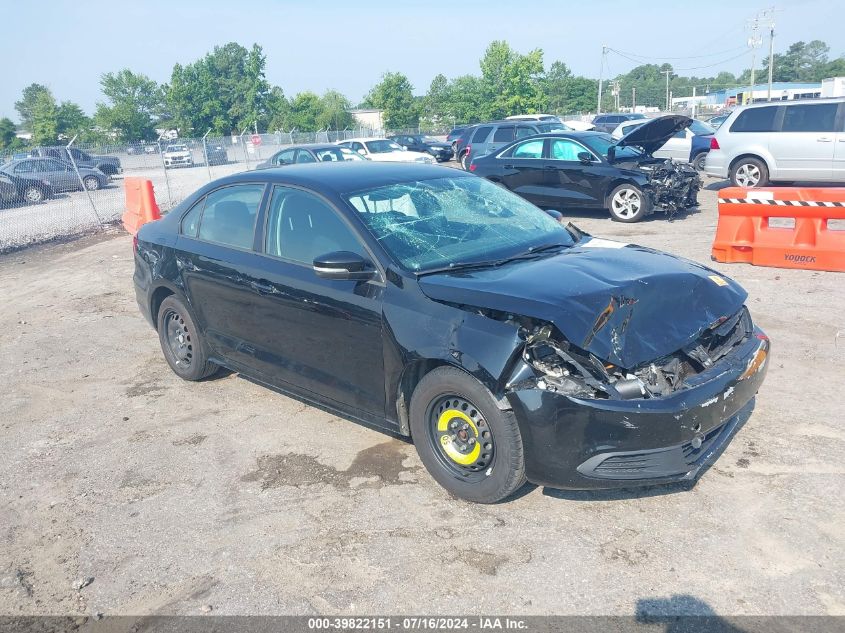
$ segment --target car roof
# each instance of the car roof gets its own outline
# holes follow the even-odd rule
[[[333,143],[311,143],[309,144],[300,144],[292,145],[285,147],[279,151],[284,151],[292,149],[306,149],[313,150],[334,149],[338,148],[337,144]],[[351,140],[356,140],[354,139],[348,139]]]
[[[365,142],[377,140],[392,140],[385,137],[357,137],[353,138],[339,140],[338,143],[343,142]]]
[[[455,178],[476,177],[466,172],[447,167],[413,163],[383,163],[366,161],[296,164],[284,167],[249,171],[222,178],[214,182],[215,186],[260,180],[265,182],[297,185],[318,191],[329,190],[337,194],[343,194],[370,188],[411,181],[450,177]]]
[[[748,104],[736,107],[731,114],[740,110],[771,106],[779,106],[799,104],[834,103],[845,101],[845,97],[838,97],[810,98],[802,99],[788,100],[784,101],[780,100],[776,100],[764,102]]]

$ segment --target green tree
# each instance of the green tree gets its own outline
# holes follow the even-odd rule
[[[21,124],[26,130],[31,130],[33,126],[33,109],[40,94],[48,94],[52,99],[52,95],[46,86],[36,83],[32,83],[23,90],[21,99],[15,103],[15,108],[18,112],[20,116]]]
[[[157,116],[160,112],[163,99],[162,91],[155,81],[142,74],[137,74],[128,69],[124,69],[116,73],[107,73],[101,76],[101,86],[103,94],[108,100],[108,104],[98,103],[95,118],[96,123],[107,132],[116,132],[121,139],[130,141],[154,139]]]
[[[58,139],[58,109],[55,100],[49,91],[43,91],[38,93],[33,104],[30,112],[32,128],[32,139],[34,144],[39,145],[54,145]]]
[[[349,100],[338,91],[328,90],[320,99],[320,112],[317,117],[316,122],[319,129],[342,130],[354,126],[354,120],[350,112],[351,104]]]
[[[448,114],[450,91],[448,79],[442,74],[438,74],[432,81],[428,91],[423,100],[421,108],[420,116],[422,120],[420,125],[433,126],[445,119],[449,118]]]
[[[489,45],[480,61],[484,89],[488,106],[485,118],[502,118],[510,115],[541,112],[547,107],[546,95],[543,89],[543,52],[538,48],[524,55],[515,51],[504,41],[494,41]]]
[[[291,105],[289,101],[285,96],[283,91],[279,86],[274,86],[271,90],[267,104],[269,120],[268,131],[275,131],[279,130],[290,129],[289,121],[291,110]]]
[[[236,43],[230,42],[223,46],[219,46],[199,60],[186,66],[176,64],[173,69],[170,83],[166,90],[166,105],[169,114],[182,135],[202,134],[210,128],[218,135],[257,125],[261,129],[267,129],[273,117],[278,113],[273,110],[280,105],[264,75],[266,59],[260,46],[254,44],[251,51]]]
[[[386,128],[394,130],[415,127],[419,124],[419,113],[412,93],[413,88],[409,80],[404,74],[397,72],[386,72],[382,77],[380,82],[373,87],[365,99],[364,103],[365,107],[381,109],[384,113],[384,121]]]
[[[297,94],[291,101],[290,114],[288,120],[288,125],[292,128],[299,132],[313,132],[318,130],[318,118],[322,111],[322,105],[318,95],[310,91],[306,91]]]
[[[447,95],[446,115],[452,118],[454,123],[473,123],[481,121],[487,118],[486,96],[482,79],[472,75],[466,75],[455,78],[450,84]]]
[[[71,137],[77,134],[85,135],[89,130],[92,124],[91,120],[82,110],[78,104],[68,101],[64,101],[57,107],[57,128],[59,134]]]
[[[16,134],[16,125],[8,118],[5,117],[0,120],[0,150],[11,149],[18,145]]]

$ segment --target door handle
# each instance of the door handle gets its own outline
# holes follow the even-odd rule
[[[818,143],[819,142],[831,142],[832,140],[831,138],[827,137],[821,137],[817,138]]]
[[[513,165],[509,164],[505,164],[504,167],[506,169],[513,169]]]
[[[252,281],[249,285],[260,294],[272,294],[276,288],[271,284],[262,282]]]

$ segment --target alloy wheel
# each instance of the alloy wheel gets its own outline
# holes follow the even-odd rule
[[[24,193],[25,200],[29,203],[36,203],[41,202],[44,198],[44,193],[39,187],[31,186],[26,189]]]
[[[99,189],[100,185],[99,181],[96,177],[90,176],[83,179],[84,187],[90,191],[94,191]]]
[[[641,195],[637,190],[625,188],[616,192],[611,201],[611,209],[614,215],[619,218],[628,219],[635,217],[640,210],[642,205],[642,200]]]
[[[742,187],[755,187],[760,182],[761,176],[760,169],[755,165],[751,163],[742,163],[737,169],[735,178],[738,185]]]

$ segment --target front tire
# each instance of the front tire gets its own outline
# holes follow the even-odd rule
[[[758,158],[742,158],[736,161],[731,168],[730,177],[731,181],[734,186],[750,188],[767,186],[768,182],[768,170],[766,164]]]
[[[31,185],[26,187],[23,196],[25,201],[30,204],[36,204],[42,202],[46,196],[44,191],[39,187],[35,185]]]
[[[181,300],[171,294],[162,301],[157,317],[157,327],[163,353],[172,370],[183,380],[196,381],[209,377],[218,371],[219,366],[209,361],[205,343],[195,324],[193,317]]]
[[[638,187],[632,184],[622,184],[613,189],[608,197],[608,209],[613,220],[625,223],[633,223],[639,221],[648,214],[650,207],[650,201],[642,190]]]
[[[83,179],[83,183],[86,189],[90,191],[95,191],[100,189],[100,182],[98,178],[94,176],[88,176]]]
[[[487,389],[472,376],[454,367],[439,367],[430,372],[420,381],[413,393],[410,406],[410,424],[413,441],[421,460],[434,479],[451,494],[464,500],[480,503],[495,503],[511,495],[525,483],[525,467],[521,435],[513,412],[501,410]]]

